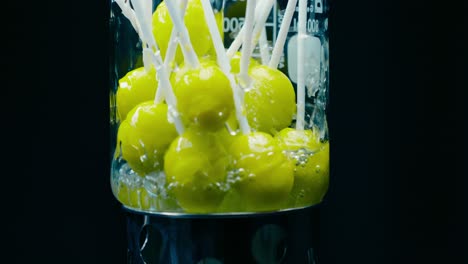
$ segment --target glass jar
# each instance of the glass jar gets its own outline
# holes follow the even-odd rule
[[[186,7],[183,0],[169,2],[112,0],[110,21],[111,45],[110,67],[111,184],[114,195],[125,207],[143,212],[194,214],[209,214],[275,212],[311,206],[321,202],[327,191],[329,179],[329,142],[327,126],[328,78],[328,61],[327,0],[269,1],[214,0],[208,1],[211,7],[204,9],[201,0],[189,0]]]

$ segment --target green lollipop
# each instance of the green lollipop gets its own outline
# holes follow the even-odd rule
[[[163,169],[163,156],[170,143],[178,136],[174,125],[170,123],[167,118],[167,114],[168,108],[166,104],[155,104],[151,100],[138,105],[128,113],[127,119],[120,125],[118,133],[118,141],[122,157],[134,171],[141,175]]]
[[[153,99],[157,90],[158,82],[156,79],[156,72],[153,66],[147,72],[144,67],[140,67],[129,72],[123,77],[119,81],[119,85],[116,97],[117,109],[120,120],[125,120],[126,117],[129,111],[139,104],[143,102],[148,101]]]
[[[252,211],[270,211],[279,209],[283,207],[292,188],[294,179],[293,172],[294,165],[282,153],[276,142],[271,135],[261,132],[253,132],[249,134],[237,136],[231,146],[229,151],[233,158],[235,167],[239,173],[240,179],[237,187],[247,210]]]
[[[183,120],[187,123],[192,123],[205,129],[214,131],[224,126],[224,122],[229,118],[234,109],[234,104],[231,86],[229,80],[214,62],[209,60],[202,60],[199,67],[195,68],[184,66],[173,76],[172,81],[174,91],[178,104],[178,109]]]
[[[214,53],[211,37],[207,26],[204,19],[204,12],[200,2],[200,0],[189,0],[184,18],[184,22],[189,34],[191,42],[196,53],[200,57],[209,54],[213,55]],[[178,45],[175,43],[169,43],[170,38],[173,27],[173,22],[169,14],[165,1],[163,1],[158,6],[153,15],[152,21],[153,27],[153,34],[164,58],[169,45]],[[222,33],[222,25],[223,17],[222,13],[219,12],[215,14],[220,34]],[[177,63],[182,63],[184,59],[181,49],[177,48],[175,59]]]
[[[262,65],[258,65],[250,68],[249,73],[253,80],[251,89],[246,92],[244,99],[247,118],[251,127],[255,130],[273,134],[290,125],[296,110],[295,97],[294,89],[288,77],[278,70]]]
[[[329,182],[329,142],[320,142],[316,134],[310,130],[297,130],[290,128],[284,129],[275,136],[276,141],[287,157],[295,163],[294,176],[294,184],[289,203],[290,206],[301,207],[319,203],[323,198],[327,191]]]
[[[229,159],[222,143],[216,134],[194,129],[187,129],[183,134],[173,141],[165,155],[165,168],[166,180],[169,185],[170,192],[173,192],[180,205],[186,212],[201,213],[207,213],[216,211],[224,196],[225,190],[223,186],[229,166]]]

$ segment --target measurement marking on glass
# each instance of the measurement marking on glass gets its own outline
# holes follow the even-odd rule
[[[235,16],[231,17],[225,17],[223,23],[223,30],[225,33],[228,32],[239,32],[243,25],[245,20],[245,16]],[[274,3],[272,11],[269,15],[265,24],[266,28],[270,27],[272,30],[272,39],[269,40],[273,42],[276,40],[278,28],[279,26],[277,22],[278,10],[277,1],[274,1]]]

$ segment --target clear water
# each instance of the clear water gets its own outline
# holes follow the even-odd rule
[[[308,11],[307,26],[308,34],[305,70],[306,74],[306,129],[313,129],[321,140],[328,142],[327,110],[328,98],[328,27],[326,1],[308,1],[308,6],[313,7]],[[117,155],[112,161],[111,182],[113,193],[119,201],[128,207],[139,210],[174,212],[185,212],[173,191],[184,184],[179,182],[168,182],[164,171],[156,171],[139,175],[131,167],[121,156]],[[128,21],[121,13],[117,5],[112,2],[111,17],[111,30],[114,54],[111,58],[111,94],[110,98],[111,116],[111,155],[114,156],[114,150],[118,147],[117,140],[117,133],[120,122],[116,109],[115,95],[118,88],[118,80],[131,70],[142,66],[141,43]],[[222,198],[218,195],[216,199],[221,199],[211,211],[216,212],[244,211],[253,209],[246,209],[245,205],[247,197],[239,190],[246,180],[256,178],[244,168],[234,168],[231,163],[227,168],[221,180],[214,181],[210,187],[219,191]],[[283,54],[278,69],[289,77],[296,93],[297,73],[297,29],[298,13],[296,10],[289,30]],[[224,2],[224,14],[223,27],[225,48],[229,46],[239,31],[244,21],[243,12],[245,5],[245,1],[228,0]],[[276,1],[274,7],[267,20],[266,27],[268,49],[271,53],[280,27],[287,1]],[[303,201],[299,203],[293,202],[302,197],[306,197],[312,188],[295,184],[283,203],[275,205],[273,209],[261,207],[257,210],[278,210],[290,207],[303,206]],[[293,151],[283,151],[284,155],[293,161],[295,167],[305,167],[314,155],[318,155],[323,149],[314,149],[303,148]],[[168,120],[172,123],[180,115],[175,109],[169,108]],[[260,49],[257,45],[252,56],[259,61],[261,57]],[[228,134],[233,137],[239,131],[234,127],[226,125],[229,129]],[[151,159],[144,153],[140,154],[140,160]],[[224,1],[215,1],[214,5],[219,9]],[[293,116],[289,127],[295,127],[295,116]],[[269,103],[274,104],[276,99],[271,99]],[[272,160],[264,160],[265,164]],[[319,3],[322,8],[317,9]],[[310,204],[317,202],[310,200]],[[316,175],[321,172],[315,171]],[[269,203],[263,201],[259,203]]]

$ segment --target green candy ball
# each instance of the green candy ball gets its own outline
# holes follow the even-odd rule
[[[253,80],[252,87],[245,94],[244,100],[246,111],[246,115],[250,125],[254,130],[269,133],[273,135],[282,129],[290,125],[296,110],[295,94],[294,89],[288,77],[278,70],[262,65],[258,65],[250,68],[250,75]]]
[[[210,33],[207,25],[205,21],[203,8],[200,0],[189,0],[184,18],[184,23],[188,31],[191,42],[196,54],[200,57],[207,55],[211,55],[215,54]],[[174,45],[177,43],[169,43],[170,38],[173,28],[173,24],[166,5],[163,0],[158,6],[153,14],[152,20],[153,34],[162,54],[164,58],[167,51],[168,45]],[[222,29],[223,15],[219,11],[215,16],[219,31],[222,37]],[[178,65],[184,61],[183,54],[179,46],[176,52],[175,60]]]
[[[213,61],[201,60],[199,68],[194,69],[184,66],[177,72],[173,75],[172,82],[175,95],[177,99],[177,107],[180,114],[185,123],[189,126],[192,124],[211,131],[217,130],[224,126],[224,122],[229,118],[234,109],[233,95],[229,80],[220,69]]]
[[[282,153],[276,142],[271,135],[261,132],[254,132],[247,135],[241,135],[237,136],[231,146],[229,151],[234,161],[234,166],[239,173],[240,180],[237,186],[247,211],[270,211],[277,210],[285,206],[288,196],[292,188],[294,180],[293,170],[294,166]]]
[[[142,102],[147,101],[154,99],[157,90],[158,82],[156,79],[156,71],[152,66],[149,71],[146,71],[144,67],[140,67],[129,72],[123,77],[119,80],[119,84],[116,96],[117,109],[120,120],[125,120],[129,111]]]
[[[169,190],[173,193],[179,204],[186,212],[197,213],[207,213],[216,211],[225,194],[224,184],[229,166],[230,162],[227,154],[222,143],[216,134],[208,133],[194,129],[189,129],[176,139],[173,142],[165,154],[165,167],[166,181],[169,185]]]
[[[329,142],[320,142],[317,135],[312,130],[305,130],[301,131],[290,128],[286,128],[278,133],[275,138],[284,154],[295,163],[294,180],[294,185],[289,202],[289,206],[300,207],[316,204],[321,202],[328,189],[329,181]]]
[[[159,171],[163,169],[163,157],[166,150],[174,139],[178,136],[174,124],[169,123],[167,116],[168,107],[164,104],[155,104],[151,100],[138,105],[128,113],[127,119],[120,125],[117,138],[118,140],[118,147],[123,159],[126,160],[130,167],[141,176],[154,171]]]

